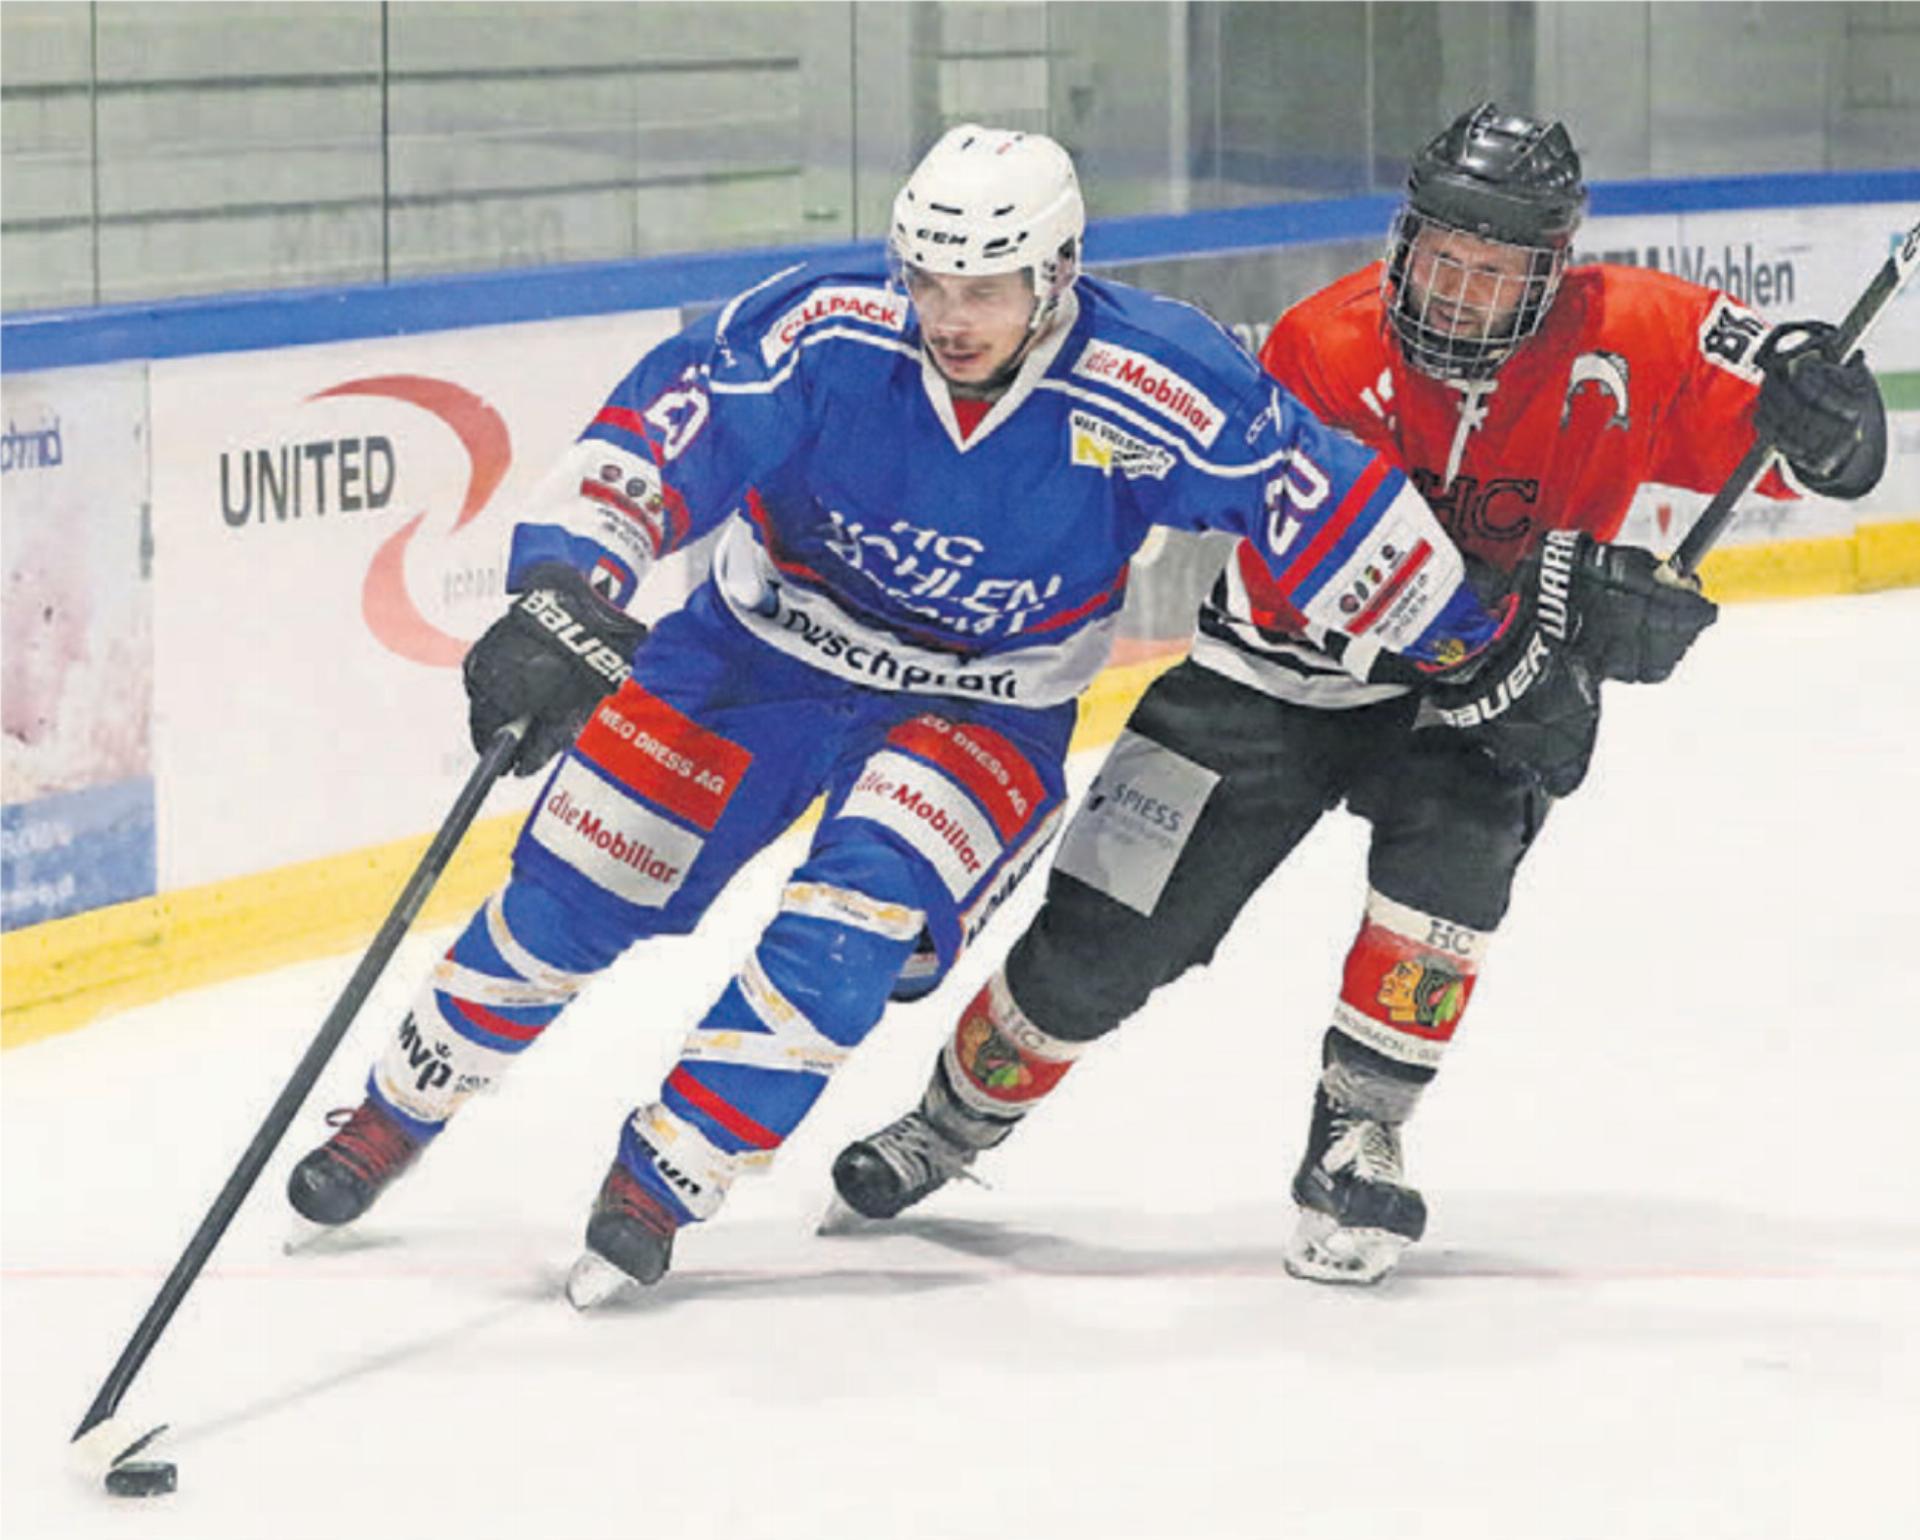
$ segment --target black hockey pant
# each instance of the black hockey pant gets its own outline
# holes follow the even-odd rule
[[[1172,868],[1147,914],[1055,866],[1044,905],[1009,957],[1007,979],[1015,1001],[1042,1030],[1071,1042],[1097,1039],[1137,1011],[1157,988],[1210,959],[1244,904],[1325,813],[1344,802],[1372,824],[1370,886],[1399,903],[1482,932],[1494,929],[1507,909],[1514,873],[1542,824],[1550,800],[1532,779],[1504,769],[1441,729],[1412,732],[1412,698],[1344,711],[1310,709],[1283,702],[1185,661],[1157,679],[1133,711],[1127,729],[1219,775],[1196,818],[1185,824]]]

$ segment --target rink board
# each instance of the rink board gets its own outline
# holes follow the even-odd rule
[[[499,607],[511,511],[634,359],[696,311],[797,254],[790,251],[463,278],[319,295],[238,296],[6,322],[8,620],[3,1043],[8,1046],[76,1026],[114,1005],[358,944],[372,931],[468,772],[463,701],[450,672]],[[1920,211],[1920,175],[1858,175],[1600,188],[1579,254],[1675,271],[1805,315],[1840,313],[1891,237]],[[1894,453],[1884,485],[1860,504],[1746,502],[1704,572],[1716,598],[1833,595],[1920,581],[1920,293],[1890,306],[1872,348],[1893,415]],[[1375,254],[1391,199],[1097,224],[1088,239],[1091,264],[1110,275],[1194,299],[1255,346],[1278,309]],[[1107,742],[1151,673],[1184,649],[1194,605],[1222,558],[1221,541],[1174,536],[1142,558],[1124,624],[1124,661],[1095,686],[1076,746]],[[502,784],[428,912],[450,921],[498,882],[529,783]],[[1670,549],[1705,499],[1652,487],[1634,505],[1625,538]],[[674,560],[644,596],[656,611],[685,595],[705,553]]]

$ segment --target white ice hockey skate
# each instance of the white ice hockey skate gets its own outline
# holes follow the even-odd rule
[[[1323,1086],[1317,1089],[1309,1147],[1293,1183],[1293,1195],[1300,1208],[1299,1220],[1283,1254],[1284,1265],[1292,1276],[1320,1283],[1375,1284],[1393,1271],[1406,1247],[1425,1233],[1426,1211],[1423,1196],[1403,1181],[1398,1125],[1369,1118],[1331,1099]]]

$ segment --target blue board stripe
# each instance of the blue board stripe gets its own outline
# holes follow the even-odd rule
[[[834,265],[876,257],[877,241],[810,247],[781,247],[414,279],[388,284],[242,293],[79,309],[19,312],[0,320],[0,368],[9,373],[106,362],[234,352],[720,302],[796,260]],[[1382,237],[1397,203],[1397,193],[1097,221],[1088,230],[1089,266],[1213,256],[1252,250]],[[1884,202],[1920,202],[1920,168],[1595,184],[1591,208],[1597,216]]]

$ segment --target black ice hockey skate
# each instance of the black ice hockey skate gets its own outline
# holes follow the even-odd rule
[[[616,1160],[607,1175],[590,1214],[586,1232],[586,1249],[569,1274],[565,1290],[571,1303],[578,1309],[590,1309],[632,1285],[652,1286],[668,1272],[678,1219]]]
[[[1293,1276],[1322,1282],[1374,1283],[1394,1269],[1405,1246],[1423,1237],[1427,1215],[1423,1195],[1403,1182],[1398,1124],[1372,1119],[1336,1101],[1320,1085],[1316,1094],[1307,1152],[1294,1178],[1292,1194],[1300,1209],[1299,1221],[1286,1249],[1284,1263]]]
[[[957,1177],[964,1176],[979,1153],[1004,1141],[1018,1120],[987,1117],[961,1105],[948,1086],[946,1067],[941,1061],[919,1106],[879,1131],[842,1149],[831,1171],[838,1197],[852,1213],[868,1220],[890,1220]],[[849,1216],[831,1211],[820,1228],[830,1231]]]
[[[978,1152],[949,1142],[915,1109],[866,1139],[854,1142],[841,1151],[832,1168],[832,1179],[839,1198],[859,1216],[873,1220],[889,1220],[963,1173]]]
[[[317,1226],[338,1226],[359,1219],[386,1187],[407,1170],[423,1147],[369,1098],[356,1109],[338,1109],[328,1114],[327,1122],[338,1130],[327,1142],[302,1158],[289,1176],[288,1198],[295,1211]]]

